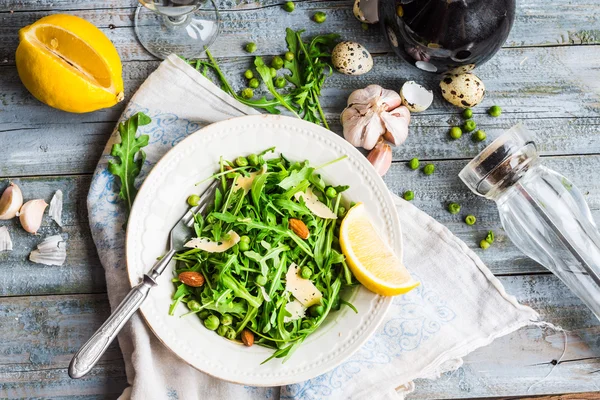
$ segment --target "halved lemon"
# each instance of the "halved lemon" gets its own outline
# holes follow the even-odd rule
[[[368,289],[375,293],[386,296],[393,296],[406,293],[419,285],[418,281],[413,280],[405,266],[390,247],[380,236],[368,217],[365,207],[361,202],[350,209],[342,222],[340,230],[340,244],[349,266],[357,280]]]
[[[82,113],[113,106],[123,99],[122,65],[118,53],[110,40],[94,25],[79,17],[63,14],[56,14],[42,18],[33,24],[22,28],[19,32],[20,43],[16,52],[16,64],[19,75],[24,85],[37,99],[55,108],[71,112]]]

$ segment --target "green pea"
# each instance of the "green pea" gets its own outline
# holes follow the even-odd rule
[[[460,127],[456,126],[450,129],[450,137],[453,139],[459,139],[462,135],[462,131]]]
[[[480,244],[480,248],[484,249],[484,250],[490,247],[490,243],[485,240],[481,240],[479,246]]]
[[[291,1],[287,1],[283,6],[283,9],[288,12],[293,12],[295,8],[295,4]]]
[[[248,43],[247,43],[245,47],[245,50],[250,53],[254,53],[257,49],[257,47],[256,43],[252,42]]]
[[[301,329],[310,329],[313,325],[313,323],[309,320],[303,320],[301,324]]]
[[[250,164],[250,165],[255,166],[259,165],[258,164],[258,156],[255,154],[250,154],[247,158]]]
[[[244,72],[244,74],[245,78],[249,80],[253,78],[254,76],[253,72],[249,69]]]
[[[239,248],[239,250],[243,252],[251,250],[250,249],[250,244],[246,242],[241,242],[241,240],[238,244]]]
[[[501,115],[502,111],[501,107],[495,105],[489,108],[491,109],[488,110],[488,114],[493,117],[498,117]]]
[[[250,88],[246,88],[242,90],[241,95],[243,98],[250,99],[254,96],[253,90]]]
[[[435,170],[435,166],[432,164],[427,164],[423,169],[423,171],[425,175],[429,175],[433,174]]]
[[[279,88],[283,88],[285,87],[287,82],[285,78],[281,77],[279,77],[275,79],[274,83],[275,87]]]
[[[223,314],[220,319],[220,324],[224,326],[228,326],[232,324],[233,322],[233,318],[231,315],[227,314]]]
[[[219,325],[219,319],[218,317],[214,315],[210,315],[204,320],[204,324],[206,328],[213,331],[217,329]]]
[[[266,277],[262,275],[258,275],[255,279],[256,284],[259,286],[265,286],[267,282],[267,277]]]
[[[468,120],[464,122],[463,126],[463,130],[466,132],[471,132],[475,130],[476,129],[476,125],[475,121],[471,120]]]
[[[295,57],[294,53],[290,51],[289,51],[284,54],[284,59],[287,61],[293,61]]]
[[[235,340],[236,338],[236,334],[235,330],[231,327],[227,327],[227,332],[226,330],[225,335],[224,337],[230,340]]]
[[[412,158],[409,162],[408,164],[410,169],[415,170],[419,168],[420,163],[418,159],[416,158]]]
[[[235,164],[240,167],[244,167],[248,165],[248,160],[245,158],[247,157],[240,156],[235,159]]]
[[[228,329],[228,327],[223,325],[220,325],[217,330],[217,334],[220,336],[224,337]]]
[[[367,31],[369,28],[369,24],[365,23],[361,23],[361,28],[365,31]]]
[[[490,244],[492,244],[493,243],[495,239],[494,232],[490,230],[487,234],[485,240],[486,241]]]
[[[472,134],[472,140],[478,142],[482,141],[486,139],[486,135],[485,131],[481,130],[478,130]]]
[[[325,310],[324,306],[323,306],[319,304],[318,305],[314,305],[309,308],[309,312],[311,316],[316,317],[323,315],[323,314]]]
[[[201,310],[201,306],[199,302],[195,300],[192,300],[187,302],[187,305],[190,310],[194,312],[197,311]]]
[[[452,214],[457,214],[460,212],[461,208],[461,207],[458,203],[452,202],[450,203],[449,203],[447,207],[448,211]]]
[[[305,266],[303,268],[302,266],[301,272],[300,274],[303,279],[309,279],[312,275],[312,271],[309,267]]]
[[[327,197],[331,199],[336,197],[337,195],[337,191],[332,187],[328,187],[325,193]]]
[[[240,237],[240,242],[250,243],[250,238],[246,235],[244,235]]]
[[[259,80],[257,78],[253,78],[249,80],[248,86],[251,88],[258,88],[259,86]]]
[[[200,319],[204,321],[207,318],[211,315],[211,312],[208,310],[202,310],[198,315]]]
[[[277,70],[282,68],[284,63],[282,58],[280,56],[276,56],[272,58],[271,66]]]
[[[464,110],[462,114],[465,119],[469,119],[472,118],[473,114],[472,110],[469,108],[468,108]]]
[[[338,217],[343,218],[345,216],[346,212],[346,211],[345,207],[341,206],[338,209]]]
[[[271,67],[270,70],[270,74],[272,78],[276,78],[277,74],[277,70],[275,68]]]
[[[470,214],[465,217],[465,223],[468,225],[474,225],[476,222],[476,217],[473,215]]]
[[[313,16],[313,21],[317,23],[321,23],[325,22],[327,17],[325,13],[320,11],[317,11]]]
[[[200,196],[193,194],[188,197],[187,200],[188,205],[194,207],[198,205],[200,200]]]
[[[414,192],[410,190],[404,192],[403,197],[405,200],[410,201],[414,199]]]

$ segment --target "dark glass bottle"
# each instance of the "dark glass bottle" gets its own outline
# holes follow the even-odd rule
[[[469,71],[491,58],[500,48],[506,40],[514,21],[515,0],[379,0],[379,18],[383,27],[383,31],[395,53],[413,65],[423,70],[440,73],[452,70],[463,72]]]

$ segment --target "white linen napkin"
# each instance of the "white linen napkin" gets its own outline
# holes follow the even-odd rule
[[[434,378],[461,365],[463,356],[501,336],[537,321],[538,315],[533,309],[519,304],[514,297],[507,294],[501,284],[474,253],[442,225],[406,201],[394,196],[404,234],[404,260],[411,273],[423,284],[406,295],[396,297],[386,319],[371,339],[351,358],[330,372],[308,381],[279,388],[256,388],[228,383],[209,376],[188,366],[162,345],[145,324],[139,315],[134,315],[118,338],[124,356],[129,386],[120,399],[321,399],[401,399],[414,388],[413,381],[418,378]],[[164,154],[182,139],[205,125],[228,118],[257,112],[233,99],[179,58],[172,55],[142,84],[124,112],[123,119],[141,110],[152,118],[152,124],[140,128],[143,134],[150,134],[150,144],[145,149],[147,156],[138,184]],[[95,172],[87,200],[91,230],[102,263],[106,271],[107,288],[111,307],[115,308],[130,289],[125,266],[125,206],[117,197],[117,185],[106,169],[112,145],[119,140],[116,129],[108,142]]]

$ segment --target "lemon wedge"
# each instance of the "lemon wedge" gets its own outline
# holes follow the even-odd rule
[[[82,113],[113,106],[123,99],[122,65],[118,53],[110,40],[96,27],[84,19],[72,15],[56,14],[42,18],[33,24],[22,28],[19,32],[20,42],[16,52],[16,65],[21,80],[25,86],[38,100],[58,109],[71,112]]]
[[[413,280],[406,268],[390,247],[380,236],[368,217],[365,207],[361,202],[350,209],[340,225],[340,242],[341,248],[354,275],[360,283],[373,292],[385,296],[393,296],[406,293],[419,285],[418,281]]]

